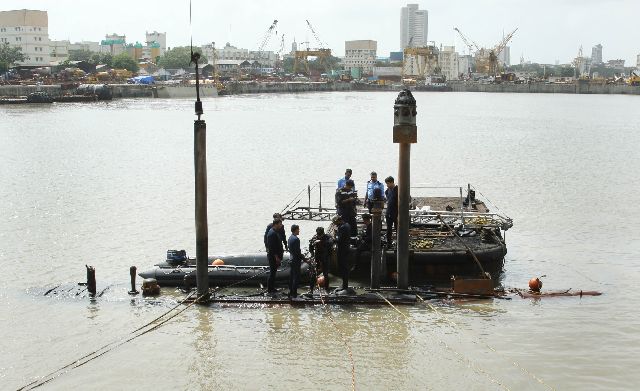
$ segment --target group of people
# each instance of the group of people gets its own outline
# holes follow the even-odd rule
[[[382,200],[386,202],[385,215],[385,220],[387,228],[386,237],[388,247],[392,242],[392,234],[394,227],[397,231],[398,207],[398,188],[393,177],[389,175],[385,180],[385,185],[378,181],[377,173],[372,171],[368,182],[364,199],[364,204],[371,214],[374,200]],[[352,173],[352,169],[346,169],[344,177],[338,180],[335,199],[337,214],[343,218],[350,226],[351,236],[357,236],[356,218],[357,212],[357,207],[360,203],[355,186],[355,182],[351,179]]]
[[[282,261],[285,249],[290,255],[289,297],[298,297],[297,289],[300,281],[302,261],[310,264],[310,290],[312,294],[316,283],[328,292],[329,286],[329,261],[335,244],[337,258],[340,275],[342,279],[342,289],[347,290],[349,277],[349,251],[352,238],[358,235],[356,219],[357,207],[360,203],[352,176],[352,169],[346,169],[344,178],[339,178],[335,198],[337,215],[331,220],[335,227],[335,237],[326,234],[323,227],[318,227],[315,234],[309,242],[309,250],[311,257],[307,259],[302,253],[300,242],[300,227],[294,223],[290,229],[292,234],[287,238],[281,213],[274,213],[272,222],[267,227],[263,238],[269,263],[269,276],[266,291],[271,294],[276,292],[275,285],[276,272]],[[375,201],[386,201],[385,218],[387,229],[386,236],[388,246],[392,241],[392,233],[395,226],[397,230],[398,204],[398,188],[392,176],[385,178],[386,187],[377,180],[377,172],[371,172],[364,199],[364,204],[371,214]],[[364,213],[363,218],[365,229],[358,251],[370,250],[372,242],[371,215]]]

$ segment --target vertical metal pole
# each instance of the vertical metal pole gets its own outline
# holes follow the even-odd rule
[[[400,289],[407,289],[409,284],[409,238],[410,216],[409,212],[410,194],[410,154],[411,144],[417,142],[416,109],[416,102],[409,89],[401,91],[395,101],[394,110],[393,142],[399,144],[398,187],[398,217],[397,240],[397,270],[398,274],[397,287]]]
[[[311,188],[309,184],[308,186],[308,211],[309,219],[313,218],[312,217],[311,206]]]
[[[460,197],[461,213],[461,221],[462,229],[464,229],[464,209],[463,192],[462,187],[459,188],[460,193]]]
[[[206,125],[205,120],[199,120],[194,121],[194,152],[195,174],[195,210],[196,232],[196,279],[198,296],[201,302],[207,301],[209,297],[208,258],[208,232],[207,209],[207,177],[206,154]]]
[[[399,147],[398,186],[398,217],[397,240],[397,262],[398,280],[397,285],[399,289],[408,289],[408,270],[409,248],[409,232],[410,218],[409,214],[410,192],[410,151],[411,145],[407,143],[401,143]]]
[[[380,276],[383,259],[383,255],[381,249],[381,229],[382,227],[381,214],[383,206],[383,201],[375,200],[371,213],[372,213],[372,237],[371,260],[371,288],[376,289],[380,287]]]
[[[319,182],[319,212],[322,212],[322,182]]]

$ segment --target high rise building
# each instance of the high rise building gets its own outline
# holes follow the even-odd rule
[[[510,66],[510,48],[509,46],[505,46],[501,52],[499,53],[498,58],[501,66]]]
[[[47,11],[31,10],[21,9],[23,10],[0,11],[0,44],[7,43],[14,47],[20,47],[22,52],[28,58],[18,64],[25,66],[46,66],[50,65],[50,57],[48,29],[48,16]]]
[[[408,47],[423,47],[427,46],[428,36],[428,10],[420,10],[418,4],[407,4],[407,6],[401,8],[400,29],[400,48],[404,49]]]
[[[595,65],[598,64],[603,64],[602,51],[603,48],[601,44],[597,44],[599,45],[596,45],[592,48],[591,63]]]
[[[376,62],[377,50],[377,41],[373,40],[356,40],[352,41],[345,41],[345,56],[343,62],[345,70],[349,71],[353,68],[360,70],[362,74],[372,74]]]
[[[163,55],[167,49],[166,42],[166,33],[160,33],[154,30],[152,33],[146,32],[146,46],[150,48],[154,48],[158,49],[159,55]]]

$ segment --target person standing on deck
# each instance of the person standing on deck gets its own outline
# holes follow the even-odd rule
[[[323,287],[328,293],[329,287],[329,260],[333,244],[333,240],[331,236],[326,234],[323,227],[317,227],[315,235],[310,240],[309,250],[315,261],[315,267],[311,267],[312,277],[310,283],[310,291],[313,295],[314,288],[317,282],[318,268],[321,270],[324,279],[323,283]]]
[[[358,247],[358,252],[371,251],[372,247],[372,219],[370,214],[366,213],[362,215],[364,229],[364,233],[361,239],[360,244]]]
[[[298,225],[295,224],[291,226],[291,233],[292,233],[288,239],[288,245],[290,256],[290,267],[289,290],[289,298],[297,298],[297,290],[300,279],[301,269],[301,264],[304,259],[304,257],[301,252],[299,234],[300,230]]]
[[[337,183],[337,189],[341,189],[346,183],[346,181],[350,179],[352,175],[352,170],[349,168],[348,167],[345,171],[345,175],[344,177],[339,179]],[[354,192],[355,190],[355,184],[353,187]]]
[[[384,192],[384,185],[377,180],[377,172],[370,172],[370,179],[367,183],[367,190],[365,196],[365,205],[368,209],[370,214],[373,206],[373,201],[376,197],[376,195],[379,191],[380,197]]]
[[[339,216],[334,217],[334,223],[337,227],[336,235],[337,251],[337,259],[341,277],[342,279],[342,290],[348,290],[349,270],[349,255],[351,236],[350,234],[351,230],[349,223],[345,222],[342,217],[338,215]]]
[[[285,228],[283,224],[282,224],[280,229],[276,230],[283,244],[286,251],[288,251],[288,247]],[[264,235],[264,239],[265,249],[267,249],[267,235],[269,231],[272,227],[273,223],[269,223],[267,227],[266,228]],[[281,221],[284,221],[284,219],[280,213],[274,213],[273,216],[273,220],[277,219]]]
[[[353,180],[349,180],[346,181],[344,186],[336,191],[335,198],[336,210],[337,214],[341,216],[343,220],[349,224],[350,228],[350,233],[353,237],[357,236],[356,216],[357,212],[356,206],[359,202],[356,192],[353,190],[354,184]]]
[[[278,219],[274,219],[272,226],[269,230],[266,237],[267,247],[267,255],[269,263],[269,273],[267,289],[267,293],[276,293],[275,285],[275,281],[277,269],[280,265],[282,260],[284,250],[283,249],[283,245],[278,232],[282,227],[282,221]]]
[[[398,211],[398,186],[394,184],[394,179],[391,175],[385,179],[385,183],[387,187],[385,194],[387,202],[385,214],[385,218],[387,229],[386,237],[387,241],[387,248],[390,248],[392,245],[392,232],[394,225],[397,231]]]

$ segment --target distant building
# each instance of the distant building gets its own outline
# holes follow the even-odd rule
[[[78,42],[70,44],[69,49],[70,50],[79,50],[95,52],[100,52],[100,42],[86,41],[81,41],[83,42]]]
[[[466,54],[468,55],[459,55],[458,58],[458,78],[460,78],[460,76],[466,77],[472,73],[472,69],[473,63],[474,60],[472,55]]]
[[[352,41],[345,41],[345,55],[343,62],[345,70],[349,71],[352,69],[360,69],[362,74],[372,74],[376,61],[377,45],[377,41],[371,40],[356,40]]]
[[[48,27],[48,16],[47,11],[31,10],[21,9],[23,10],[0,11],[0,44],[8,43],[14,47],[20,47],[24,55],[28,58],[24,61],[20,62],[19,65],[36,67],[50,65],[50,57]]]
[[[426,47],[428,39],[428,10],[419,10],[419,4],[407,4],[407,6],[401,8],[400,27],[400,48],[404,49],[410,46],[413,47]]]
[[[68,40],[55,41],[51,40],[49,45],[50,61],[51,65],[56,65],[68,59],[69,57],[69,49],[71,45]]]
[[[510,48],[509,46],[505,46],[498,56],[499,61],[502,66],[509,66],[511,65],[510,60]]]
[[[617,70],[623,71],[624,69],[625,64],[625,60],[621,59],[614,59],[616,60],[611,60],[607,61],[606,65],[604,65],[608,68],[611,68]]]
[[[157,56],[161,56],[165,53],[167,48],[166,43],[166,33],[160,33],[156,31],[150,32],[152,33],[146,32],[145,35],[145,42],[147,47],[150,48],[154,47],[159,50]]]
[[[401,62],[403,59],[403,52],[401,51],[399,52],[390,52],[390,54],[389,58],[390,62]]]
[[[295,37],[294,39],[291,46],[291,52],[292,56],[298,49],[298,46],[296,40],[295,42]]]
[[[601,44],[597,44],[599,45],[595,45],[592,49],[591,59],[591,63],[594,65],[599,65],[603,63],[602,54],[602,50],[603,48]]]
[[[106,35],[105,39],[100,42],[99,52],[104,53],[109,53],[114,56],[118,55],[126,51],[127,51],[126,39],[126,35],[119,35],[114,33]]]
[[[457,80],[459,75],[459,66],[458,61],[459,57],[456,51],[454,46],[445,46],[438,52],[438,65],[439,65],[441,74],[445,76],[446,80]]]
[[[639,70],[640,68],[640,54],[637,55],[637,61],[636,66]]]
[[[226,60],[234,60],[247,61],[250,63],[257,62],[264,67],[274,67],[277,60],[277,54],[272,51],[265,51],[261,52],[255,51],[249,51],[248,49],[238,48],[227,42],[223,48],[215,48],[217,61],[220,63]],[[214,57],[212,44],[201,45],[202,53],[211,63]]]

